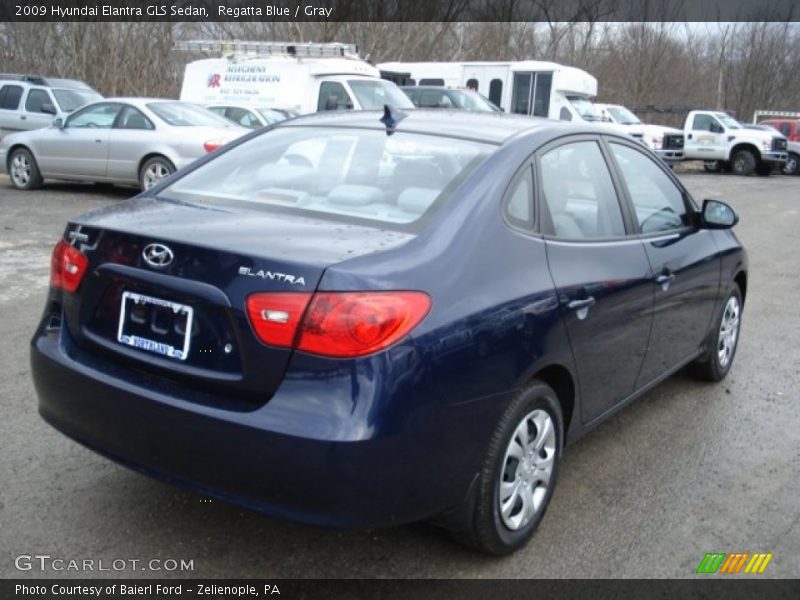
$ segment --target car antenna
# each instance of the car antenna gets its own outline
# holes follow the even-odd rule
[[[388,137],[393,134],[398,123],[407,117],[408,113],[393,107],[387,104],[388,105],[384,105],[384,112],[383,116],[380,120],[386,127]]]

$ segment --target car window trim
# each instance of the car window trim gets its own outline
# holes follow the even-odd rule
[[[536,234],[539,220],[537,212],[536,192],[536,184],[533,166],[533,161],[532,157],[528,157],[512,176],[502,196],[501,211],[503,219],[507,226],[516,231],[529,235]],[[530,199],[530,216],[526,225],[523,225],[520,220],[510,215],[508,208],[510,200],[522,178],[526,175],[530,177],[531,188]]]
[[[534,172],[534,204],[538,209],[538,232],[545,240],[569,243],[592,243],[596,244],[611,243],[632,239],[636,237],[636,233],[632,228],[631,216],[628,212],[628,208],[621,195],[620,182],[617,178],[613,167],[609,162],[609,158],[601,134],[593,134],[584,133],[564,136],[554,139],[537,149],[533,156]],[[540,159],[546,153],[564,145],[584,141],[595,142],[605,162],[616,194],[618,206],[621,212],[625,234],[620,236],[569,238],[559,236],[555,234],[550,214],[543,195]],[[550,231],[546,231],[543,227],[546,224]]]
[[[89,110],[97,108],[104,105],[118,106],[118,112],[115,116],[110,127],[107,129],[112,129],[119,115],[119,113],[125,105],[124,103],[109,101],[100,101],[95,103],[87,105],[78,109],[69,115],[65,121],[64,128],[70,128],[69,123],[80,115]],[[72,129],[93,129],[91,128],[86,128],[81,127]]]
[[[634,141],[614,136],[602,135],[602,144],[607,147],[608,158],[611,162],[611,166],[620,182],[623,191],[624,201],[636,237],[649,240],[653,238],[684,234],[697,228],[694,216],[698,211],[693,199],[672,170],[658,157],[654,160]],[[641,231],[641,227],[636,216],[635,207],[624,177],[610,147],[610,143],[617,143],[628,147],[638,152],[656,164],[672,183],[676,185],[680,192],[686,213],[690,216],[692,223],[675,229],[646,233]]]

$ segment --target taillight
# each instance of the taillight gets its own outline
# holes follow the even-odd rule
[[[218,139],[214,140],[210,140],[204,143],[203,147],[205,151],[209,153],[215,150],[224,145],[224,142]]]
[[[312,295],[311,293],[257,293],[248,297],[246,301],[248,316],[258,338],[265,344],[282,347],[293,347],[298,327]]]
[[[66,242],[61,239],[56,245],[53,251],[51,259],[51,269],[50,282],[53,287],[60,288],[67,292],[75,292],[78,288],[87,269],[88,265],[88,258]]]
[[[320,292],[313,295],[296,293],[274,293],[254,294],[247,299],[248,314],[258,337],[263,343],[284,347],[292,347],[308,353],[333,357],[357,357],[372,353],[392,345],[410,333],[423,320],[430,308],[430,299],[426,294],[419,292],[378,291],[374,292]]]

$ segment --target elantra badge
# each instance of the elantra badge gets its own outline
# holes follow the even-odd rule
[[[155,268],[163,268],[171,264],[174,258],[172,250],[168,247],[162,244],[157,243],[153,243],[148,245],[143,249],[142,256],[145,262],[149,265]]]

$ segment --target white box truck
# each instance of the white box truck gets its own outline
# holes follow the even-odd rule
[[[212,54],[219,57],[192,61],[186,65],[180,100],[205,105],[243,104],[257,108],[272,108],[289,110],[302,114],[328,110],[359,110],[382,109],[387,103],[399,108],[413,108],[413,105],[396,85],[380,78],[380,70],[358,57],[357,46],[337,43],[323,44],[308,43],[304,44],[235,41],[231,42],[189,41],[175,44],[179,50]]]
[[[619,133],[632,136],[643,142],[643,132],[638,129],[615,124],[603,116],[592,101],[597,94],[598,84],[596,79],[584,70],[551,62],[527,60],[523,61],[473,62],[389,62],[376,65],[382,71],[408,73],[407,83],[415,85],[439,85],[449,87],[465,87],[477,90],[508,113],[531,115],[560,120],[581,121]]]

